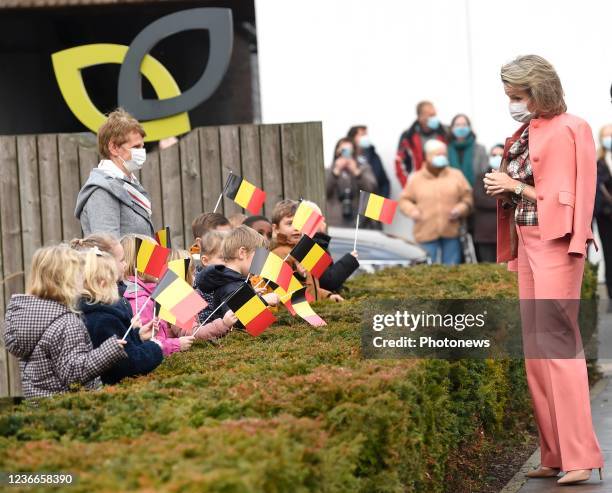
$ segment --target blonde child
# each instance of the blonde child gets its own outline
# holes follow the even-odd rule
[[[82,288],[83,256],[66,245],[39,248],[33,256],[27,294],[12,295],[5,317],[5,341],[7,349],[20,360],[21,377],[24,396],[28,398],[43,397],[70,391],[73,385],[80,384],[89,389],[100,388],[101,382],[99,376],[127,357],[124,347],[126,343],[113,335],[104,341],[98,348],[94,349],[86,327],[79,315],[77,307]]]

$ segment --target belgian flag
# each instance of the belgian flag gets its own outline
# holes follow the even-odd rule
[[[373,193],[360,190],[360,194],[359,209],[358,213],[364,216],[387,224],[391,224],[398,204],[397,201],[392,200]]]
[[[290,265],[285,262],[277,255],[267,250],[266,248],[261,247],[256,250],[249,271],[252,274],[257,275],[273,282],[286,290],[288,290],[293,276],[293,271]]]
[[[188,258],[182,258],[184,259],[179,259],[168,262],[168,269],[176,273],[182,279],[186,280],[190,265],[192,259]]]
[[[148,240],[139,238],[135,238],[136,264],[137,271],[143,274],[147,274],[157,278],[161,278],[167,268],[167,260],[171,252],[170,249],[160,246]]]
[[[240,176],[231,173],[228,177],[224,190],[227,197],[233,200],[239,205],[255,215],[259,214],[266,198],[266,192],[258,188]]]
[[[291,294],[290,304],[293,310],[303,319],[308,322],[311,326],[318,327],[327,325],[325,321],[318,315],[314,311],[310,305],[306,295],[306,287],[304,287]]]
[[[311,237],[314,236],[319,225],[323,220],[323,216],[318,213],[304,202],[302,201],[298,206],[292,222],[293,227],[304,234]]]
[[[168,269],[159,282],[157,286],[151,295],[151,298],[158,302],[161,307],[167,310],[182,324],[189,322],[198,313],[208,305],[206,301],[186,282],[174,272]]]
[[[187,332],[191,330],[195,324],[196,317],[195,315],[190,319],[186,321],[181,321],[177,320],[175,316],[171,312],[164,308],[157,302],[155,302],[155,312],[158,318],[167,322],[170,324],[180,328]]]
[[[249,334],[253,336],[258,336],[268,327],[277,320],[276,318],[268,308],[265,303],[255,292],[251,285],[245,282],[225,303],[234,313],[238,319],[244,326]]]
[[[155,238],[159,245],[163,247],[171,249],[172,248],[171,243],[170,230],[169,226],[167,226],[160,230],[155,233]]]
[[[319,278],[332,263],[332,258],[324,249],[308,236],[303,235],[291,252],[291,256],[296,260],[307,270],[311,273],[313,277]]]

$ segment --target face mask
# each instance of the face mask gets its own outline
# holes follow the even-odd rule
[[[533,113],[529,112],[527,108],[527,104],[523,102],[510,102],[509,105],[509,111],[513,119],[519,122],[524,123],[528,122],[534,116]]]
[[[612,136],[606,136],[602,138],[602,143],[603,147],[607,150],[612,150]]]
[[[451,130],[456,138],[465,138],[470,134],[471,130],[469,126],[464,126],[466,127],[455,127]]]
[[[497,155],[495,156],[491,156],[489,160],[489,164],[491,168],[497,170],[500,168],[502,160],[502,156],[501,155]]]
[[[131,148],[131,158],[127,161],[123,161],[126,168],[132,173],[141,169],[146,160],[146,152],[145,148]]]
[[[371,142],[368,136],[366,135],[362,135],[359,139],[358,144],[361,148],[365,149],[371,147]]]
[[[341,153],[340,153],[342,157],[348,158],[352,157],[352,151],[350,148],[346,148],[346,147],[341,149]]]
[[[436,155],[432,160],[432,165],[437,168],[442,168],[448,166],[449,162],[447,156],[443,155]]]
[[[427,123],[428,128],[432,130],[436,130],[440,125],[440,121],[439,120],[436,116],[433,116],[428,118]]]

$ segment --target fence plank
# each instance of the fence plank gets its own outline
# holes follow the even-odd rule
[[[260,188],[263,187],[261,164],[261,155],[259,129],[254,125],[244,125],[240,127],[240,152],[242,172],[245,179]],[[244,214],[251,215],[246,210]]]
[[[100,160],[98,153],[96,148],[90,147],[79,146],[78,150],[79,167],[80,183],[81,188],[85,183],[89,177],[91,171],[96,168]],[[76,196],[75,201],[76,203]]]
[[[283,162],[283,184],[285,197],[298,199],[302,198],[314,201],[325,211],[324,177],[324,170],[322,152],[322,144],[316,136],[316,127],[309,128],[310,124],[282,124],[281,129],[281,142]],[[320,151],[309,149],[309,146],[320,147]]]
[[[44,245],[49,245],[61,242],[62,238],[62,228],[59,174],[57,139],[56,135],[47,134],[38,136],[37,140],[38,148],[40,185],[41,222],[42,228],[42,240]]]
[[[203,203],[202,212],[212,212],[220,194],[224,183],[221,168],[219,128],[212,127],[198,128],[200,147],[200,159],[202,190],[202,201]],[[221,205],[219,211],[223,210]],[[192,234],[190,228],[189,234]]]
[[[74,215],[76,200],[80,187],[80,178],[78,152],[78,143],[76,137],[66,134],[60,134],[58,137],[58,155],[60,182],[61,205],[62,227],[62,236],[63,240],[68,241],[76,237],[81,237],[81,227],[79,222]]]
[[[4,341],[4,324],[5,302],[4,277],[2,246],[2,216],[0,213],[0,397],[5,397],[9,396],[9,376],[8,359],[9,355],[5,348]]]
[[[0,212],[2,227],[2,247],[5,307],[12,294],[23,292],[25,288],[24,277],[20,204],[19,191],[19,172],[17,158],[16,137],[0,136]],[[19,395],[21,391],[20,376],[17,360],[11,355],[7,354],[7,367],[8,391],[10,395]]]
[[[283,174],[281,150],[280,125],[261,125],[260,130],[261,164],[262,168],[262,183],[263,187],[266,192],[266,202],[264,208],[264,213],[269,219],[271,217],[274,205],[283,198]]]
[[[191,243],[192,236],[191,231],[191,224],[194,218],[203,212],[202,194],[202,184],[201,177],[199,140],[197,131],[193,131],[180,140],[181,179],[183,199],[183,210],[184,244],[187,248]]]
[[[160,169],[160,160],[158,151],[147,153],[146,163],[141,174],[142,176],[141,182],[150,197],[152,205],[152,221],[157,231],[165,226],[163,218],[162,187]]]
[[[236,174],[241,175],[240,149],[239,130],[237,126],[224,126],[219,128],[220,136],[220,142],[221,160],[223,181],[224,185],[231,171]],[[228,218],[237,213],[241,213],[242,209],[233,200],[223,197],[223,214]],[[221,212],[219,209],[217,212]]]
[[[26,280],[34,251],[42,245],[42,233],[40,203],[39,175],[36,136],[17,136],[17,148],[20,207],[21,213],[22,244],[23,252],[23,264]]]
[[[160,150],[160,170],[162,185],[162,192],[163,216],[165,224],[169,226],[171,230],[171,240],[174,247],[179,248],[183,247],[184,243],[184,235],[182,230],[183,224],[183,213],[182,202],[183,198],[181,186],[179,145],[174,145],[166,149]]]

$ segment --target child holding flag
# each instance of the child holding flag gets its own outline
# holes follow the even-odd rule
[[[5,316],[5,343],[8,350],[20,360],[21,376],[24,398],[43,397],[70,391],[73,385],[80,384],[89,389],[98,389],[101,385],[100,375],[128,356],[124,349],[125,342],[113,336],[104,341],[98,348],[94,349],[86,328],[77,311],[77,305],[82,287],[80,275],[83,266],[82,255],[65,245],[38,249],[33,256],[27,294],[16,294],[12,296]]]
[[[130,313],[121,305],[117,284],[120,274],[113,256],[95,247],[87,251],[83,274],[83,292],[79,307],[82,314],[94,348],[101,346],[105,341],[114,336],[121,338],[133,322],[136,328],[140,325],[139,320],[131,318]],[[125,348],[128,358],[121,361],[100,375],[102,382],[106,384],[115,384],[127,377],[147,374],[155,369],[163,361],[162,345],[160,341],[151,340],[152,320],[147,326],[137,330],[130,331],[127,336]]]

